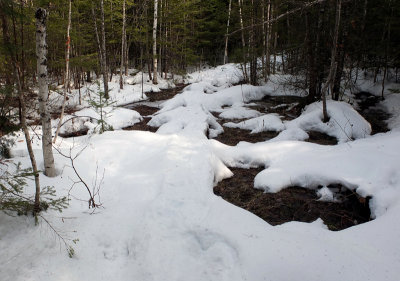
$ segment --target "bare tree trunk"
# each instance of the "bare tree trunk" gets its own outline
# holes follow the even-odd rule
[[[120,89],[123,89],[123,75],[124,59],[125,55],[126,39],[126,32],[125,28],[126,20],[126,0],[124,0],[123,3],[123,17],[122,36],[121,53],[120,72],[120,82],[119,80],[120,85]]]
[[[39,89],[39,108],[42,125],[42,142],[44,165],[45,170],[44,174],[49,177],[55,177],[56,173],[52,148],[51,122],[50,115],[47,108],[48,91],[47,76],[47,54],[46,31],[46,27],[47,11],[42,8],[38,8],[35,13],[36,23],[36,45],[37,65],[37,69]]]
[[[26,122],[26,109],[25,100],[23,94],[23,87],[21,81],[20,75],[21,71],[17,65],[16,59],[10,47],[7,48],[10,48],[8,51],[11,59],[12,65],[14,71],[14,75],[16,83],[20,107],[19,113],[20,117],[21,126],[23,130],[25,137],[28,152],[31,162],[32,169],[34,174],[35,188],[35,194],[34,209],[33,208],[34,215],[40,211],[40,189],[39,174],[35,157],[32,147],[31,140],[28,128]],[[0,13],[2,20],[4,46],[10,46],[10,42],[10,37],[8,32],[8,28],[7,21],[4,14],[2,13],[3,9],[0,2]]]
[[[157,84],[158,83],[157,80],[157,29],[158,9],[158,0],[154,0],[154,11],[153,30],[153,84]]]
[[[33,151],[30,134],[27,126],[26,119],[26,107],[19,75],[17,67],[14,61],[14,69],[17,82],[17,87],[19,100],[21,107],[20,114],[20,118],[21,126],[23,130],[28,151],[34,176],[35,186],[35,193],[34,206],[33,210],[34,214],[38,213],[40,210],[40,192],[41,188],[40,187],[39,172],[37,167],[37,163]]]
[[[323,105],[323,121],[326,122],[330,119],[329,118],[327,113],[326,96],[326,90],[327,90],[329,86],[333,87],[333,82],[335,79],[337,65],[336,61],[337,49],[338,38],[340,25],[341,15],[341,0],[337,0],[336,13],[335,26],[334,37],[331,55],[331,62],[330,69],[327,80],[321,92]]]
[[[271,24],[269,21],[266,25],[266,29],[265,44],[266,45],[265,50],[266,63],[265,66],[265,72],[264,77],[265,75],[265,81],[267,81],[267,77],[269,76],[270,72],[270,48],[271,28]],[[271,3],[272,2],[268,1],[267,10],[267,20],[268,22],[271,18]],[[266,23],[262,24],[265,25],[265,24]]]
[[[103,57],[101,45],[98,29],[97,24],[96,15],[94,9],[93,3],[92,2],[91,12],[92,10],[92,15],[94,23],[94,27],[96,38],[98,50],[98,54],[100,67],[101,71],[103,68]],[[87,78],[88,76],[87,82],[91,82],[90,76],[90,72],[89,70]],[[96,72],[96,78],[98,75],[97,70]]]
[[[66,67],[65,74],[64,91],[63,102],[61,111],[60,118],[53,141],[53,143],[55,143],[57,139],[63,119],[64,115],[66,101],[67,93],[70,81],[69,61],[70,53],[70,38],[71,18],[71,12],[72,0],[70,0],[69,3],[69,12],[68,21],[67,32],[66,53]]]
[[[103,73],[104,93],[106,99],[109,99],[108,79],[108,70],[107,63],[106,46],[105,27],[104,8],[104,0],[100,0],[101,20],[101,27],[102,43],[101,47],[102,51],[102,60],[103,70],[102,68]]]
[[[244,33],[244,27],[242,13],[242,4],[241,0],[238,0],[239,10],[240,21],[240,25],[242,30],[241,34],[242,46],[243,59],[244,69],[244,78],[247,82],[248,81],[247,68],[247,63],[245,51],[246,47]]]
[[[224,64],[228,63],[228,43],[229,35],[228,37],[229,31],[230,22],[231,10],[231,6],[232,0],[230,0],[229,3],[228,12],[228,16],[226,32],[225,41],[224,59]]]

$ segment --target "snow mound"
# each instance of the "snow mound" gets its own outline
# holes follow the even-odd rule
[[[322,102],[316,102],[307,106],[299,117],[293,120],[286,122],[285,123],[286,128],[290,129],[295,128],[299,128],[305,131],[317,131],[337,138],[339,143],[361,138],[371,135],[371,125],[350,105],[344,102],[331,101],[327,101],[327,109],[329,120],[327,123],[323,123]]]
[[[251,118],[260,116],[261,114],[259,111],[245,107],[240,104],[235,104],[230,107],[230,108],[225,109],[224,108],[222,113],[220,113],[219,117],[225,119],[236,119]]]
[[[101,118],[100,113],[92,108],[86,108],[69,115],[64,116],[63,120],[63,124],[60,129],[60,134],[69,134],[81,131],[88,130],[90,131],[95,130],[98,126],[98,122]],[[142,119],[141,115],[136,111],[128,109],[122,108],[105,107],[103,110],[103,118],[105,122],[115,130],[121,129],[125,127],[131,126],[141,121]],[[55,128],[58,126],[59,119],[52,121],[52,127]]]
[[[285,129],[285,127],[278,114],[268,114],[237,123],[229,122],[224,124],[224,126],[232,128],[238,128],[247,130],[251,130],[251,133],[257,133],[265,131],[281,131]]]
[[[198,122],[203,123],[190,127],[199,129],[193,134],[204,133],[209,129],[211,136],[215,136],[223,131],[220,125],[216,125],[216,120],[210,112],[220,112],[223,116],[227,116],[231,118],[239,118],[244,114],[260,114],[256,111],[251,111],[250,109],[244,110],[243,105],[248,101],[261,99],[268,94],[263,87],[259,87],[248,85],[236,86],[211,93],[206,92],[211,88],[215,89],[211,84],[202,82],[193,84],[185,88],[183,93],[179,94],[162,104],[160,109],[148,124],[157,127],[166,123],[171,122],[175,124],[168,125],[168,130],[164,131],[170,134],[182,132],[182,129],[188,127],[181,122],[188,123],[189,119],[192,122]],[[195,121],[196,116],[203,116]],[[230,108],[226,109],[225,106],[233,106]]]
[[[191,84],[199,82],[204,82],[210,85],[215,86],[219,88],[226,88],[238,83],[243,80],[243,73],[239,67],[239,65],[231,63],[232,64],[227,64],[213,68],[200,70],[192,73],[187,76],[184,83],[191,83]]]
[[[203,137],[206,135],[214,137],[223,132],[221,125],[217,122],[215,117],[207,111],[201,106],[195,106],[185,107],[181,106],[154,116],[148,123],[149,126],[158,127],[157,133],[164,134],[183,134],[189,136]]]

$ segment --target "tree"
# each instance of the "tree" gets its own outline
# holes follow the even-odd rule
[[[153,29],[153,83],[155,84],[159,83],[157,81],[157,30],[158,10],[158,0],[154,0],[154,10]]]
[[[51,121],[49,112],[47,108],[48,93],[47,70],[47,54],[46,31],[47,10],[38,7],[35,14],[36,22],[36,44],[37,66],[39,93],[39,108],[42,126],[42,144],[44,164],[45,169],[44,174],[47,176],[52,177],[56,176],[56,173],[52,148]]]

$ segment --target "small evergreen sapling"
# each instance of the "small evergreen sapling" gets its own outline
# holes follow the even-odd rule
[[[98,131],[100,134],[106,131],[112,131],[113,129],[114,128],[105,121],[106,117],[110,114],[112,110],[110,111],[106,111],[105,109],[106,107],[110,107],[116,102],[111,102],[110,100],[106,98],[106,96],[105,92],[100,90],[100,85],[101,84],[97,83],[98,87],[98,91],[94,93],[94,97],[90,99],[89,103],[99,115],[100,119],[97,120],[98,126],[99,127]],[[97,127],[96,127],[94,131],[96,131]]]
[[[8,168],[8,164],[0,160],[0,168],[1,172],[0,177],[0,210],[9,215],[27,215],[30,213],[34,213],[34,196],[25,193],[24,190],[27,184],[27,180],[31,179],[34,175],[31,168],[22,169],[19,164],[14,164],[14,171],[10,172]],[[41,200],[40,205],[40,210],[54,209],[60,212],[69,205],[66,197],[56,197],[56,192],[54,186],[46,186],[41,189],[40,196]]]

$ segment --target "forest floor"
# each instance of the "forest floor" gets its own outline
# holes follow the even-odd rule
[[[254,169],[245,169],[235,168],[231,169],[234,175],[230,178],[220,182],[214,188],[214,193],[235,205],[249,211],[263,219],[272,225],[277,225],[291,221],[312,222],[321,217],[330,230],[342,230],[355,225],[369,221],[371,213],[368,206],[370,198],[364,198],[340,185],[332,187],[340,190],[343,200],[336,202],[329,202],[319,201],[315,191],[295,186],[290,187],[276,193],[269,193],[253,188],[254,177],[265,168]],[[186,85],[180,84],[175,88],[162,90],[156,93],[149,94],[149,102],[138,102],[124,106],[139,112],[144,120],[131,126],[122,129],[127,130],[136,130],[156,132],[158,128],[147,125],[152,116],[160,109],[159,104],[179,94]],[[253,101],[250,107],[265,114],[272,113],[277,113],[285,120],[291,120],[300,116],[301,109],[298,105],[301,98],[294,96],[267,96],[259,101]],[[374,134],[389,131],[385,122],[390,115],[380,109],[374,107],[380,99],[373,99],[371,94],[363,92],[356,95],[361,104],[359,113],[370,122]],[[254,133],[244,129],[224,127],[224,132],[216,137],[215,139],[222,143],[233,146],[242,141],[253,143],[269,140],[277,136],[279,132],[271,131],[266,131]],[[309,138],[305,141],[322,145],[336,145],[338,141],[334,137],[315,131],[308,131]],[[233,119],[234,122],[240,122],[247,119]],[[288,103],[297,105],[288,109]],[[218,119],[218,112],[213,115]],[[223,119],[218,122],[223,124]]]
[[[400,140],[400,96],[387,89],[384,101],[379,100],[380,86],[366,78],[357,82],[357,94],[346,92],[345,101],[327,101],[330,120],[322,123],[322,107],[319,101],[300,109],[301,94],[280,86],[281,74],[272,75],[266,84],[259,86],[240,84],[242,78],[239,65],[229,64],[213,68],[206,68],[181,78],[181,85],[175,85],[176,81],[160,79],[157,86],[143,73],[125,77],[124,89],[120,90],[117,76],[109,85],[111,98],[106,106],[92,106],[100,103],[101,84],[93,83],[69,94],[66,114],[54,155],[58,175],[52,179],[40,174],[41,185],[55,187],[58,196],[69,196],[69,206],[60,214],[56,209],[43,212],[37,228],[32,217],[10,217],[0,212],[0,279],[20,281],[32,280],[51,281],[55,280],[142,281],[170,280],[217,281],[307,280],[311,281],[364,280],[397,281],[400,274],[400,222],[400,181],[398,144]],[[30,168],[23,132],[18,132],[11,137],[15,144],[6,163],[11,172],[14,167]],[[39,167],[43,167],[40,126],[31,126],[32,144]],[[53,91],[50,98],[54,112],[58,114],[63,96]],[[82,181],[86,182],[99,208],[88,209],[88,193]],[[31,197],[35,189],[33,181],[28,181],[23,195]],[[109,125],[110,131],[100,132],[100,118]],[[29,119],[32,125],[38,117],[33,107]],[[388,89],[400,89],[400,84],[387,83]],[[64,249],[74,249],[74,258],[69,258]],[[53,133],[59,120],[53,119],[52,124]]]

